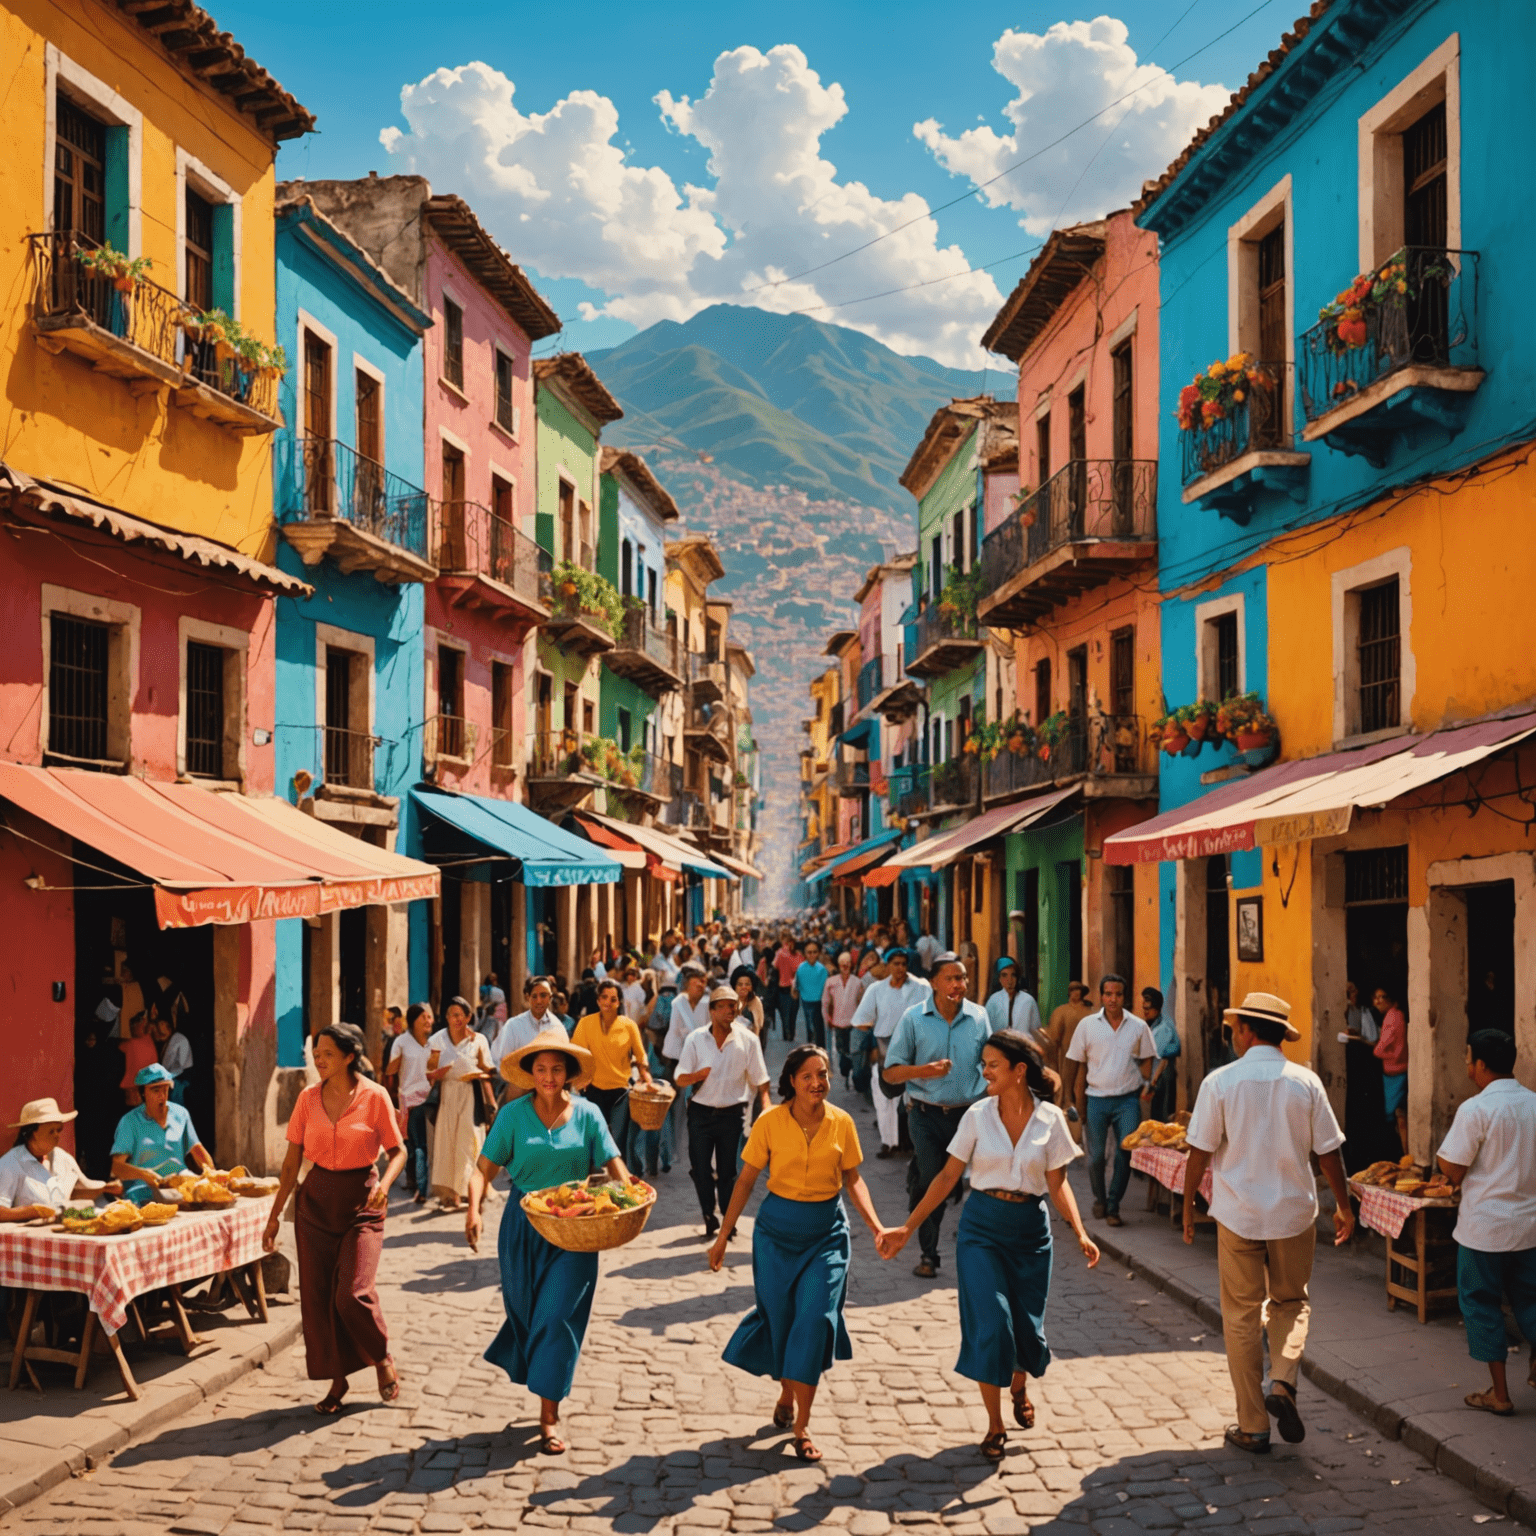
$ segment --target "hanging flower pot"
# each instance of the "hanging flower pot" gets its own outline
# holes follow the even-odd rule
[[[137,285],[134,277],[130,272],[120,271],[113,276],[112,283],[115,290],[123,294],[132,294]]]
[[[1273,739],[1272,731],[1239,730],[1236,734],[1236,745],[1238,750],[1243,752],[1257,750],[1268,747]]]
[[[1025,511],[1021,519],[1022,523],[1025,528],[1031,528],[1035,525],[1036,519],[1036,513],[1033,507]]]
[[[1185,727],[1188,737],[1197,742],[1205,739],[1212,719],[1208,713],[1201,713],[1194,716],[1187,721]]]
[[[1190,743],[1190,736],[1182,725],[1175,725],[1168,728],[1165,732],[1162,739],[1162,749],[1170,755],[1180,755]]]

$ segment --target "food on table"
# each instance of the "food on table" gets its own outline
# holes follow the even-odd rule
[[[171,1203],[150,1202],[139,1208],[145,1225],[163,1225],[178,1214],[179,1206]]]
[[[275,1193],[280,1181],[274,1177],[261,1178],[246,1176],[236,1177],[232,1170],[229,1188],[235,1195],[249,1197],[267,1196]]]
[[[62,1213],[61,1220],[66,1229],[81,1229],[93,1226],[98,1214],[94,1206],[66,1208]]]
[[[539,1214],[574,1219],[590,1216],[611,1215],[643,1205],[655,1192],[641,1180],[631,1180],[627,1185],[598,1176],[584,1180],[529,1194],[525,1199],[526,1208]]]
[[[1123,1150],[1135,1150],[1140,1147],[1149,1145],[1161,1147],[1180,1152],[1189,1150],[1186,1138],[1187,1118],[1183,1121],[1160,1122],[1152,1119],[1143,1122],[1132,1132],[1122,1139],[1121,1146]]]
[[[233,1204],[237,1197],[224,1185],[210,1177],[196,1182],[192,1187],[187,1198],[194,1203],[208,1205],[226,1205]]]

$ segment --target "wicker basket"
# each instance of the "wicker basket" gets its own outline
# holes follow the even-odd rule
[[[656,1200],[656,1191],[647,1185],[647,1197],[641,1205],[611,1215],[561,1218],[530,1210],[527,1203],[530,1196],[524,1196],[521,1207],[528,1222],[545,1240],[562,1249],[574,1252],[594,1252],[619,1247],[638,1237],[645,1226]]]
[[[630,1115],[637,1126],[644,1130],[653,1131],[662,1129],[676,1096],[676,1089],[670,1084],[657,1082],[651,1089],[642,1086],[630,1089],[628,1097]]]

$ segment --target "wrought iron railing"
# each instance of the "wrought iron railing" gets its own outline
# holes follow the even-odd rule
[[[709,815],[704,803],[695,792],[678,789],[662,807],[659,817],[663,824],[684,829],[704,828],[709,825]]]
[[[852,792],[870,789],[870,764],[866,761],[854,761],[840,760],[835,764],[834,781],[838,790]]]
[[[679,636],[657,627],[651,620],[648,610],[642,606],[626,608],[618,640],[621,647],[642,653],[658,666],[679,677],[686,676],[684,656]]]
[[[1291,443],[1286,427],[1286,404],[1292,385],[1291,364],[1284,362],[1250,362],[1244,400],[1229,407],[1223,415],[1193,429],[1180,431],[1181,483],[1187,485],[1211,475],[1249,452],[1284,449]]]
[[[270,418],[277,418],[279,370],[249,365],[224,341],[202,340],[198,310],[148,278],[118,280],[82,264],[81,257],[99,246],[79,231],[29,234],[36,280],[34,294],[36,318],[61,325],[71,318],[83,319],[195,381]]]
[[[899,815],[908,816],[927,810],[929,801],[929,770],[927,764],[910,764],[891,768],[888,782],[889,805]]]
[[[327,725],[323,728],[324,780],[331,785],[371,790],[375,784],[373,767],[375,739],[371,734]]]
[[[1139,460],[1080,460],[1070,462],[1022,501],[1014,512],[984,540],[980,561],[983,590],[995,590],[1015,574],[1064,545],[1102,541],[1150,540],[1156,537],[1156,462]]]
[[[1368,294],[1339,320],[1321,321],[1301,335],[1299,349],[1302,407],[1309,422],[1345,403],[1377,381],[1409,366],[1472,367],[1477,365],[1478,252],[1411,246],[1402,249],[1376,272],[1371,294],[1382,292],[1380,300]]]
[[[520,598],[535,604],[549,601],[541,575],[549,559],[534,541],[485,505],[469,501],[432,501],[432,549],[435,562],[443,573],[484,575],[515,591]]]
[[[976,640],[980,634],[976,616],[945,607],[931,600],[918,615],[912,627],[916,631],[911,655],[915,660],[937,644],[951,640]]]
[[[1052,781],[1059,770],[1051,759],[1043,759],[1033,746],[1026,752],[1016,752],[1005,746],[992,758],[983,764],[983,794],[986,799],[996,798]]]
[[[931,803],[932,807],[949,806],[960,807],[974,805],[977,795],[977,758],[968,753],[934,766],[931,776]]]
[[[670,792],[669,764],[640,748],[623,749],[613,739],[571,728],[537,733],[530,737],[529,772],[530,779],[562,779],[577,775],[601,781],[621,790],[632,790],[665,799]]]
[[[1081,773],[1096,776],[1149,774],[1155,772],[1155,761],[1140,716],[1095,714],[1091,716],[1069,720],[1066,732],[1051,750],[1050,759],[1054,778]]]
[[[278,455],[278,496],[284,522],[336,518],[423,559],[427,557],[428,498],[426,493],[345,444],[330,438],[285,439]]]
[[[522,738],[509,727],[494,727],[491,732],[489,755],[491,765],[494,769],[513,771],[520,766],[517,760],[517,745]]]
[[[460,716],[441,713],[430,717],[424,722],[423,735],[424,755],[428,761],[444,758],[467,761],[474,759],[478,738],[479,724]]]
[[[881,690],[883,673],[883,661],[881,656],[876,655],[863,663],[858,675],[856,693],[859,709],[864,710]]]

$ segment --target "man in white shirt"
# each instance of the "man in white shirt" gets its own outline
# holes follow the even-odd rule
[[[738,937],[738,944],[733,960],[733,967],[742,966],[755,970],[757,959],[755,948],[756,930],[747,928]]]
[[[941,951],[942,947],[938,939],[930,933],[924,932],[916,941],[914,945],[919,963],[924,972],[931,972],[935,958]]]
[[[721,985],[713,989],[708,1002],[709,1024],[687,1035],[674,1078],[679,1088],[694,1088],[687,1107],[690,1172],[699,1200],[708,1238],[713,1238],[719,1229],[716,1200],[722,1217],[727,1208],[737,1177],[737,1161],[748,1103],[756,1096],[761,1114],[769,1108],[769,1079],[758,1035],[738,1020],[739,1000],[731,987]]]
[[[194,1060],[190,1044],[185,1035],[167,1018],[156,1018],[151,1032],[161,1050],[161,1064],[174,1078],[171,1101],[184,1106]]]
[[[1214,1185],[1209,1208],[1217,1223],[1220,1296],[1226,1354],[1237,1403],[1238,1423],[1226,1429],[1226,1443],[1251,1453],[1267,1454],[1270,1448],[1269,1417],[1277,1419],[1283,1440],[1296,1444],[1306,1435],[1296,1401],[1298,1375],[1310,1318],[1309,1285],[1316,1245],[1317,1191],[1310,1159],[1315,1154],[1334,1196],[1335,1245],[1346,1243],[1355,1224],[1339,1147],[1345,1141],[1317,1074],[1283,1056],[1281,1044],[1301,1037],[1289,1020],[1290,1004],[1271,993],[1249,993],[1241,1006],[1224,1011],[1237,1060],[1211,1072],[1201,1085],[1186,1136],[1191,1148],[1185,1173],[1184,1241],[1194,1242],[1194,1196],[1209,1165]],[[1266,1314],[1271,1364],[1271,1392],[1263,1392],[1263,1336]]]
[[[491,1055],[498,1068],[503,1059],[512,1051],[528,1044],[540,1034],[560,1023],[552,1013],[553,981],[547,976],[538,975],[529,978],[525,994],[528,1006],[525,1011],[508,1019],[502,1026],[491,1048]],[[518,1097],[518,1092],[508,1086],[508,1099]]]
[[[678,977],[680,990],[672,1005],[668,1031],[661,1047],[661,1056],[674,1066],[680,1060],[684,1043],[689,1035],[709,1024],[708,982],[707,975],[702,966],[690,961],[680,968]]]
[[[1527,1383],[1536,1388],[1536,1095],[1515,1080],[1516,1041],[1512,1035],[1492,1029],[1473,1032],[1466,1048],[1467,1075],[1478,1091],[1459,1106],[1437,1159],[1448,1180],[1462,1192],[1454,1236],[1458,1246],[1458,1292],[1470,1356],[1490,1367],[1491,1390],[1465,1396],[1466,1405],[1506,1417],[1514,1412],[1507,1385],[1507,1345],[1501,1305],[1506,1297],[1531,1354]]]
[[[1145,1021],[1124,1011],[1126,981],[1112,972],[1100,980],[1100,1010],[1082,1019],[1067,1050],[1065,1073],[1068,1103],[1075,1103],[1084,1127],[1094,1215],[1115,1228],[1124,1224],[1118,1210],[1130,1181],[1130,1155],[1120,1144],[1140,1123],[1142,1095],[1158,1051]],[[1106,1190],[1105,1169],[1107,1148],[1111,1151],[1114,1167]]]
[[[872,1088],[872,1065],[883,1058],[883,1053],[901,1018],[909,1009],[924,1002],[932,990],[929,981],[908,975],[908,952],[900,946],[889,949],[884,956],[888,975],[865,986],[852,1018],[854,1069],[852,1080],[855,1090],[869,1096]],[[873,1102],[882,1145],[877,1157],[884,1159],[896,1156],[899,1147],[901,1094],[889,1098],[878,1083],[873,1085]]]

